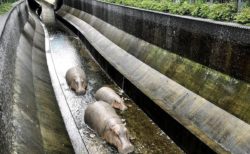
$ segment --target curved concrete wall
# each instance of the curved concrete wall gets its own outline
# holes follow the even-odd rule
[[[232,115],[196,94],[180,85],[144,63],[114,43],[93,27],[88,23],[81,19],[81,15],[84,16],[84,12],[78,12],[78,17],[71,14],[75,10],[71,9],[65,13],[63,10],[59,11],[59,18],[74,30],[85,42],[96,59],[111,77],[129,94],[134,98],[143,106],[147,106],[152,101],[166,113],[172,117],[177,123],[172,120],[173,123],[163,123],[167,120],[162,117],[160,125],[165,125],[165,127],[179,128],[175,130],[175,134],[179,134],[178,138],[181,140],[185,137],[186,144],[189,144],[189,147],[183,146],[186,151],[191,153],[194,152],[212,153],[209,149],[203,152],[204,148],[191,149],[193,145],[190,138],[194,135],[207,146],[217,153],[225,153],[229,152],[234,153],[246,153],[250,152],[250,147],[249,145],[250,137],[249,133],[250,129],[250,125]],[[188,137],[184,136],[183,129],[190,131]],[[178,123],[185,127],[184,128],[171,126]],[[139,89],[144,95],[144,100],[140,98]],[[99,23],[99,27],[106,27],[100,23]],[[155,108],[151,108],[147,110],[155,110]],[[159,111],[157,108],[155,112]]]
[[[219,22],[215,22],[210,20],[201,19],[189,17],[183,17],[175,15],[144,10],[110,4],[99,1],[79,0],[64,0],[64,4],[84,11],[95,16],[120,29],[141,39],[182,56],[232,76],[239,79],[249,82],[250,80],[250,63],[249,61],[250,55],[249,51],[250,47],[250,36],[249,27],[245,27],[240,25]]]
[[[0,100],[1,104],[0,109],[0,136],[1,140],[0,144],[0,149],[1,153],[9,153],[12,147],[11,142],[12,134],[10,130],[12,130],[12,106],[8,104],[13,101],[13,93],[14,71],[14,65],[15,57],[16,53],[15,53],[19,40],[22,30],[28,18],[28,14],[27,9],[23,1],[21,4],[14,7],[9,14],[7,20],[2,22],[1,24],[4,24],[2,32],[0,38],[0,53],[1,51],[0,60],[0,88]]]
[[[185,87],[206,99],[218,106],[229,112],[233,114],[244,121],[250,124],[250,113],[248,112],[250,109],[250,99],[249,95],[250,91],[248,83],[238,80],[209,68],[201,65],[185,58],[179,56],[149,43],[135,37],[105,22],[94,16],[80,10],[65,6],[63,6],[59,13],[68,12],[73,15],[88,23],[110,40],[117,45],[143,62],[147,64],[161,73],[174,80]]]
[[[14,7],[5,23],[4,29],[0,36],[1,70],[0,75],[1,79],[0,90],[0,110],[1,116],[0,127],[0,153],[37,153],[74,153],[58,108],[51,83],[47,66],[45,54],[44,32],[40,23],[33,13],[29,13],[27,8],[25,2],[22,2]]]

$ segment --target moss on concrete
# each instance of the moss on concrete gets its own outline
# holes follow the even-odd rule
[[[9,11],[12,7],[11,4],[13,3],[2,3],[4,4],[0,4],[0,15],[1,15]]]

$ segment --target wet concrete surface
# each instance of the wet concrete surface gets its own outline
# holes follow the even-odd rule
[[[125,103],[129,106],[128,110],[123,112],[117,111],[117,112],[126,123],[130,134],[130,138],[135,147],[135,153],[144,153],[142,154],[153,153],[157,154],[162,153],[183,153],[183,151],[143,112],[116,84],[105,74],[90,55],[90,54],[79,38],[60,23],[56,23],[56,27],[48,27],[50,48],[50,53],[53,63],[51,63],[55,69],[59,83],[67,104],[65,107],[69,109],[77,128],[82,140],[86,146],[88,153],[114,154],[118,153],[116,149],[97,136],[84,122],[84,112],[88,104],[95,101],[93,96],[95,91],[104,85],[112,87],[113,89],[125,99]],[[76,96],[75,93],[70,90],[66,82],[65,77],[66,72],[70,67],[78,66],[82,67],[85,71],[89,80],[88,89],[84,96]],[[69,135],[72,141],[70,133]]]
[[[15,69],[16,49],[19,43],[19,42],[23,28],[28,19],[28,13],[26,12],[26,8],[25,3],[20,3],[20,5],[16,6],[8,15],[6,18],[6,21],[1,20],[0,24],[3,24],[0,33],[0,91],[0,154],[11,153],[13,150],[13,131],[14,133],[13,124],[13,106],[14,102],[13,97],[14,90],[13,85],[15,78]]]
[[[5,25],[6,20],[8,16],[8,13],[4,13],[6,14],[0,15],[0,22],[1,20],[0,25],[0,34],[1,34]]]

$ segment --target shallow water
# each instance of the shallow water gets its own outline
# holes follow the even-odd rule
[[[113,154],[118,153],[114,147],[108,144],[97,135],[84,122],[84,112],[88,104],[95,101],[93,95],[95,91],[104,85],[110,86],[120,95],[125,99],[125,103],[129,106],[128,110],[123,112],[117,110],[117,112],[125,122],[130,134],[131,143],[135,146],[135,153],[144,153],[142,154],[153,153],[157,154],[164,153],[183,153],[183,151],[150,119],[125,93],[106,75],[92,57],[84,45],[78,37],[60,24],[59,22],[55,27],[48,27],[52,60],[59,83],[64,95],[69,109],[82,139],[89,153]],[[65,77],[66,72],[70,67],[79,66],[85,70],[88,80],[88,88],[86,94],[83,96],[76,96],[75,93],[70,90],[66,82]]]

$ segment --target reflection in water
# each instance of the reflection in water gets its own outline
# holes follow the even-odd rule
[[[121,89],[112,82],[95,62],[92,58],[87,50],[76,35],[75,35],[59,23],[58,22],[57,27],[48,28],[50,40],[51,54],[59,82],[66,99],[69,108],[81,137],[89,152],[94,154],[99,153],[104,154],[117,153],[117,150],[113,147],[109,145],[92,131],[84,122],[84,112],[87,106],[87,104],[95,101],[93,96],[94,92],[102,86],[107,85],[111,87],[125,99],[125,103],[129,106],[128,110],[124,112],[117,111],[119,115],[123,118],[127,125],[127,127],[130,132],[130,138],[135,147],[135,153],[141,153],[145,154],[149,153],[153,153],[157,154],[162,153],[183,153],[174,142],[151,121],[132,100],[129,99],[127,95],[123,93]],[[65,76],[68,69],[75,66],[80,66],[85,70],[88,80],[88,88],[86,94],[83,96],[76,96],[75,93],[70,90],[65,80]]]

